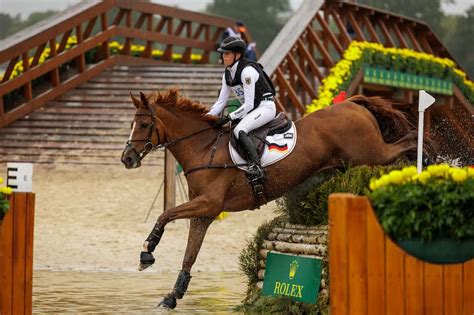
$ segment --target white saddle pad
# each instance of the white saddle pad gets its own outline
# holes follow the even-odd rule
[[[264,167],[275,163],[281,160],[290,154],[294,148],[296,143],[297,136],[296,127],[293,121],[290,129],[284,133],[271,135],[266,137],[266,141],[270,144],[265,146],[263,155],[261,159],[261,165]],[[240,156],[236,150],[232,146],[229,141],[229,149],[232,160],[236,164],[242,164],[246,163],[246,160]],[[247,170],[247,166],[238,166],[242,170]]]

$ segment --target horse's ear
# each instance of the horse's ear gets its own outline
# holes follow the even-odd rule
[[[146,97],[143,92],[140,92],[140,98],[143,105],[146,106],[147,109],[149,106],[148,101]]]
[[[132,101],[133,104],[138,110],[141,104],[139,100],[130,92],[130,94]]]

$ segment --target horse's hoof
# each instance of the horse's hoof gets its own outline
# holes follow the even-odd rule
[[[171,309],[174,309],[177,305],[176,298],[173,296],[166,295],[163,299],[158,305],[160,307]]]
[[[155,261],[155,259],[151,253],[146,252],[142,251],[140,255],[140,263],[138,269],[138,271],[141,271],[153,265]]]

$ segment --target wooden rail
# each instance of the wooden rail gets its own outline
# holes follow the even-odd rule
[[[0,84],[0,128],[5,126],[39,108],[48,102],[72,89],[129,56],[142,61],[151,60],[155,48],[163,51],[159,61],[169,62],[173,60],[173,54],[181,54],[180,63],[191,63],[192,54],[196,53],[202,56],[198,63],[212,63],[211,53],[215,51],[216,45],[225,29],[235,24],[234,20],[179,9],[156,4],[137,1],[113,0],[96,1],[90,0],[82,2],[64,13],[16,34],[0,42],[0,64],[6,65],[6,70]],[[112,40],[121,42],[120,56],[110,54],[109,44]],[[24,71],[13,78],[14,66],[20,61]],[[70,49],[66,49],[68,39],[74,35],[78,42]],[[143,51],[132,51],[132,44],[139,44],[145,47]],[[50,58],[42,63],[38,62],[49,49]],[[71,76],[71,69],[76,73]],[[33,81],[38,86],[33,88]]]
[[[334,194],[329,197],[329,243],[330,299],[331,314],[428,314],[461,314],[470,315],[474,314],[474,259],[462,264],[439,265],[424,262],[407,254],[386,236],[377,220],[368,198],[346,194]]]
[[[342,58],[344,52],[352,40],[366,41],[380,43],[387,47],[409,48],[437,56],[454,59],[436,36],[427,25],[422,22],[371,7],[335,0],[305,0],[301,6],[267,49],[259,60],[270,75],[278,93],[277,101],[279,109],[291,113],[294,119],[304,114],[306,104],[310,103],[315,96],[322,81],[328,74],[331,67]]]
[[[32,290],[33,256],[34,218],[35,202],[35,193],[13,193],[10,200],[10,208],[0,225],[0,314],[5,315],[15,314],[13,315],[32,314]]]

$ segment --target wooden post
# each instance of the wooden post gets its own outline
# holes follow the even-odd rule
[[[35,193],[13,193],[10,199],[10,208],[0,225],[0,314],[8,315],[11,314],[32,314],[32,289],[33,255],[34,219],[35,197]]]
[[[165,150],[165,173],[164,182],[165,180],[164,189],[164,210],[166,210],[175,207],[176,203],[175,195],[176,191],[176,161],[175,159],[169,150]]]

